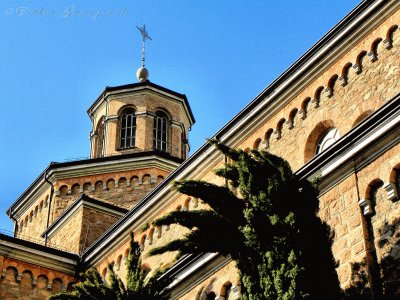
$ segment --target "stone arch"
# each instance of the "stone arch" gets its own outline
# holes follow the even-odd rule
[[[363,68],[363,61],[366,55],[367,55],[367,51],[363,50],[358,54],[356,58],[356,62],[353,66],[353,68],[356,74],[360,74],[362,72]]]
[[[162,226],[157,226],[156,229],[157,238],[161,238],[162,234]]]
[[[230,299],[234,295],[231,295],[232,289],[232,284],[229,280],[222,285],[219,296],[226,300]]]
[[[29,218],[29,222],[32,222],[33,216],[33,211],[30,211]]]
[[[12,266],[8,266],[6,269],[5,278],[5,280],[12,282],[16,282],[17,280],[18,272],[17,268],[16,268]]]
[[[49,196],[48,194],[45,198],[45,202],[44,203],[45,207],[48,207],[49,201]]]
[[[125,249],[124,253],[124,257],[127,258],[129,256],[130,248],[126,248],[128,249]]]
[[[274,136],[276,139],[280,139],[282,135],[283,124],[284,125],[286,121],[286,119],[285,118],[281,118],[278,122],[276,128],[275,133],[274,131]]]
[[[365,199],[369,199],[371,202],[372,207],[374,207],[376,204],[376,200],[377,202],[376,196],[377,190],[383,186],[384,184],[384,183],[381,179],[377,178],[377,179],[372,180],[367,187],[365,193]]]
[[[265,146],[266,149],[270,148],[270,142],[271,136],[273,133],[273,129],[271,128],[269,128],[266,132],[264,136],[264,140]]]
[[[307,117],[308,109],[309,105],[311,101],[311,98],[309,97],[307,97],[302,101],[300,113],[302,117],[302,119],[305,119]]]
[[[147,237],[146,233],[145,235],[144,233],[141,238],[140,243],[139,243],[141,251],[142,251],[144,250]]]
[[[40,212],[43,208],[44,204],[44,200],[42,200],[43,201],[40,201],[39,210]]]
[[[130,180],[130,184],[131,186],[135,186],[139,185],[139,177],[135,175],[133,176],[132,176]]]
[[[335,87],[337,80],[339,76],[336,74],[334,74],[328,81],[327,88],[325,90],[326,95],[329,97],[331,97],[335,91]]]
[[[24,220],[25,224],[25,228],[27,226],[29,217],[27,215],[25,218],[25,222]]]
[[[360,123],[371,115],[372,115],[374,111],[372,110],[368,110],[359,115],[353,123],[352,126],[352,128],[359,124]]]
[[[379,53],[378,48],[380,44],[383,40],[382,38],[376,38],[371,45],[371,47],[370,52],[367,53],[371,61],[376,61],[379,57]]]
[[[37,215],[39,210],[39,206],[37,204],[35,207],[34,214],[35,218]]]
[[[22,272],[20,282],[21,286],[23,286],[25,288],[32,288],[33,284],[33,275],[31,271],[30,270],[26,270]]]
[[[178,205],[175,210],[177,211],[181,211],[182,209],[182,205]]]
[[[184,211],[188,211],[189,209],[189,205],[191,201],[191,197],[187,197],[189,198],[186,198],[184,202],[183,209]]]
[[[107,273],[107,267],[104,267],[101,273],[101,277],[102,277],[104,281]]]
[[[350,62],[347,62],[342,69],[341,76],[339,78],[340,81],[342,86],[348,85],[347,84],[349,78],[349,74],[350,68],[354,65]]]
[[[92,184],[89,182],[85,182],[87,183],[84,183],[83,187],[83,191],[84,193],[88,193],[92,191]]]
[[[118,256],[116,262],[116,263],[118,270],[120,268],[123,256],[122,254]]]
[[[304,163],[306,163],[314,157],[317,144],[322,135],[330,129],[335,128],[334,122],[331,120],[326,120],[317,124],[313,130],[312,130],[307,139],[304,154]]]
[[[42,274],[37,277],[36,286],[40,289],[46,289],[48,284],[49,284],[49,280],[46,275]]]
[[[324,87],[323,86],[319,86],[315,91],[314,94],[314,98],[310,100],[313,104],[314,108],[318,108],[320,104],[321,96],[324,89]]]
[[[289,114],[288,121],[286,122],[288,129],[292,129],[295,125],[295,118],[298,112],[298,109],[297,108],[293,108],[290,112]]]
[[[46,289],[48,285],[48,277],[46,275],[42,274],[37,277],[37,281],[36,284],[37,288],[42,289]]]
[[[257,138],[253,144],[253,149],[255,150],[259,150],[260,145],[262,140],[260,139],[262,138]]]
[[[161,183],[164,179],[164,177],[160,175],[158,175],[157,178],[157,183]]]
[[[386,49],[388,49],[392,48],[394,40],[394,33],[397,29],[398,31],[398,25],[392,25],[388,30],[386,34],[386,38],[385,38],[384,42]]]
[[[51,290],[53,293],[58,293],[62,292],[64,287],[63,284],[62,280],[60,278],[56,278],[52,281],[52,285]]]
[[[80,192],[80,185],[77,183],[76,183],[72,185],[71,190],[71,194],[75,196],[79,194]]]
[[[59,189],[60,196],[67,196],[68,190],[68,189],[67,185],[62,185]]]
[[[113,179],[108,179],[108,181],[106,183],[107,190],[114,190],[115,188],[115,180]]]
[[[142,184],[150,184],[151,182],[151,176],[149,174],[145,174],[144,176],[143,174],[142,180]]]
[[[121,177],[120,179],[119,177],[118,184],[118,188],[119,188],[123,189],[127,187],[127,179],[125,177]]]
[[[99,120],[96,127],[95,132],[94,151],[94,157],[100,157],[103,155],[104,147],[104,137],[105,139],[104,132],[104,126],[105,116],[102,116]]]
[[[99,180],[95,183],[95,192],[98,193],[102,192],[103,190],[103,181]]]

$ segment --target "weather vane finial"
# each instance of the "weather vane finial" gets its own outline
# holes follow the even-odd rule
[[[145,43],[146,39],[152,40],[147,31],[146,30],[145,25],[141,26],[143,27],[138,27],[137,25],[137,28],[140,32],[142,36],[142,67],[146,66],[145,65]]]

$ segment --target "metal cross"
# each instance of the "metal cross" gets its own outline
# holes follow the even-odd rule
[[[140,32],[142,36],[142,67],[146,66],[145,65],[145,43],[146,39],[152,40],[147,31],[146,30],[145,25],[144,25],[141,27],[136,26],[137,28]]]

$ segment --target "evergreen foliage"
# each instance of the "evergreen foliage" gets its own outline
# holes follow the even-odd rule
[[[241,150],[235,150],[217,142],[210,141],[232,162],[214,172],[229,181],[229,186],[220,186],[201,181],[186,180],[175,183],[177,190],[184,194],[201,199],[209,205],[211,209],[188,211],[176,211],[153,222],[159,226],[177,223],[190,229],[189,233],[181,239],[169,242],[165,245],[151,250],[149,254],[154,255],[177,250],[182,254],[189,253],[198,254],[206,252],[218,252],[225,256],[230,255],[236,262],[240,275],[242,296],[244,300],[271,299],[275,300],[304,299],[340,299],[340,292],[338,280],[331,251],[331,241],[329,237],[329,228],[317,217],[318,203],[316,189],[307,181],[298,179],[292,172],[287,162],[276,156],[264,151],[247,153]]]
[[[73,290],[70,292],[65,292],[55,295],[49,297],[50,300],[81,299],[86,300],[158,300],[169,299],[163,293],[170,282],[167,278],[161,278],[162,272],[158,271],[150,278],[146,280],[149,270],[143,269],[140,257],[141,253],[139,244],[133,240],[133,233],[131,233],[131,237],[129,254],[127,260],[127,285],[125,286],[121,279],[115,273],[112,265],[108,265],[109,281],[108,285],[104,283],[99,273],[94,267],[81,274],[80,282],[73,285]]]

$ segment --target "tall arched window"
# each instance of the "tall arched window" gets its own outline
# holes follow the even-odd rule
[[[136,119],[135,112],[133,109],[129,108],[129,109],[124,110],[120,118],[120,148],[123,149],[130,148],[135,146],[136,126]]]
[[[317,145],[315,150],[315,154],[319,154],[320,153],[329,147],[340,138],[340,135],[338,129],[334,128],[332,128],[323,135],[320,139]]]
[[[165,113],[158,111],[154,119],[154,149],[155,149],[166,152],[167,151],[168,131],[168,119]]]

